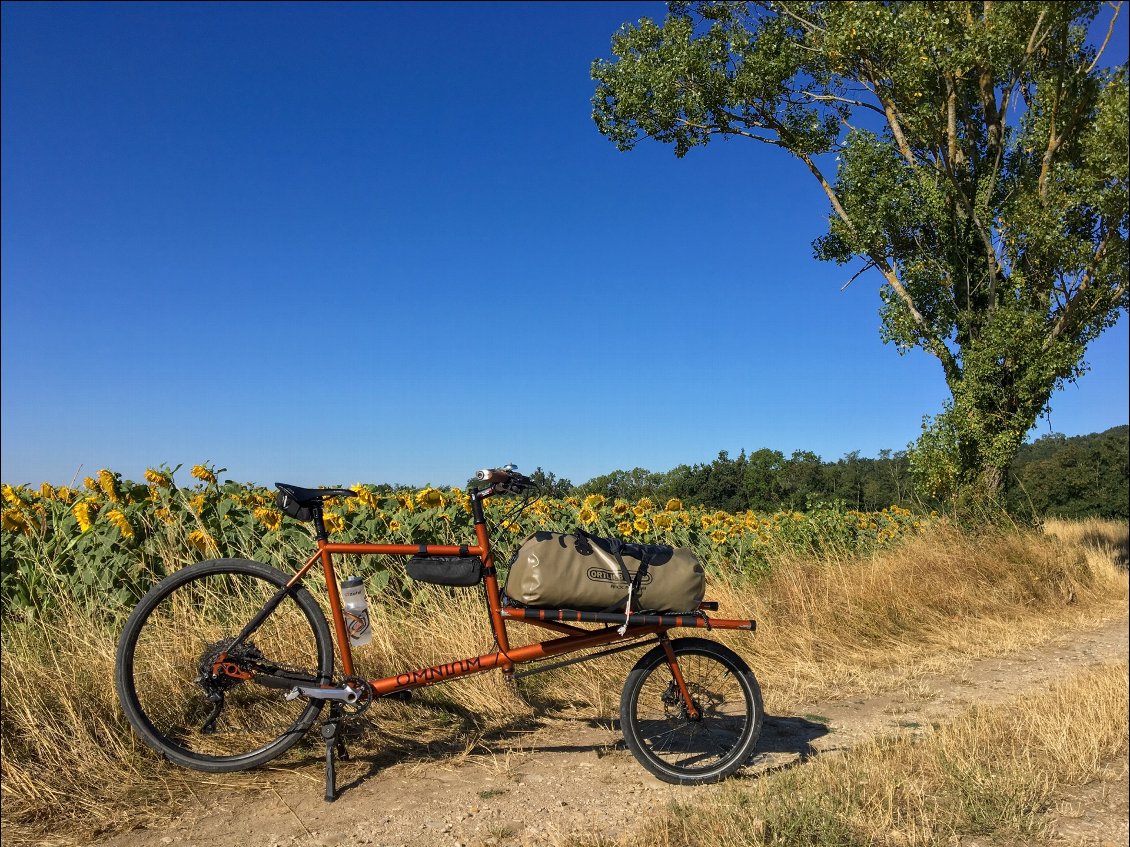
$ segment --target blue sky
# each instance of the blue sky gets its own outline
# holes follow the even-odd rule
[[[809,174],[779,151],[742,141],[718,141],[681,159],[654,142],[622,154],[592,124],[590,63],[609,54],[610,35],[624,22],[664,14],[659,3],[466,3],[452,4],[4,4],[2,36],[2,473],[5,483],[66,483],[107,466],[137,480],[147,466],[212,461],[234,479],[268,484],[461,483],[478,467],[513,462],[580,482],[617,468],[663,470],[744,449],[811,450],[826,458],[904,448],[947,395],[937,361],[918,351],[902,357],[879,340],[878,278],[862,277],[841,292],[851,271],[813,260],[810,241],[825,231],[826,204]],[[1128,421],[1127,323],[1124,316],[1090,351],[1091,372],[1056,396],[1039,432],[1090,433]],[[1111,57],[1127,55],[1124,25]]]

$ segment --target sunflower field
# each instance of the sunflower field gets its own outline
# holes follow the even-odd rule
[[[155,580],[171,571],[204,558],[241,557],[268,563],[291,571],[314,551],[313,526],[284,517],[275,504],[275,491],[261,486],[218,480],[224,470],[204,463],[191,467],[192,486],[179,486],[167,465],[145,471],[143,482],[133,482],[106,468],[85,479],[82,487],[2,486],[2,600],[5,614],[46,613],[63,596],[92,604],[110,613],[127,611]],[[596,535],[614,535],[628,540],[693,547],[709,571],[739,573],[755,578],[784,555],[818,558],[837,554],[866,553],[915,532],[936,519],[893,506],[878,512],[857,512],[835,502],[817,506],[806,512],[730,513],[686,506],[676,499],[656,503],[646,497],[634,502],[593,495],[535,500],[521,511],[515,498],[494,497],[485,502],[497,561],[502,570],[524,537],[537,530],[568,532],[581,528]],[[405,489],[359,484],[350,487],[356,496],[328,501],[325,522],[335,542],[471,544],[474,541],[468,493],[458,487]],[[371,587],[409,596],[413,589],[395,559],[380,557],[347,557],[351,571],[365,576]]]

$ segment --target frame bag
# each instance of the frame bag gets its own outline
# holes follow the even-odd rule
[[[473,556],[437,556],[417,555],[409,559],[406,565],[407,575],[414,580],[438,585],[458,587],[468,587],[476,585],[481,579],[481,559]]]
[[[525,539],[511,561],[504,592],[510,601],[520,606],[585,611],[624,611],[629,602],[632,612],[689,613],[697,611],[705,593],[705,575],[702,565],[690,548],[627,543],[615,538],[599,538],[579,531],[575,534],[538,532]]]

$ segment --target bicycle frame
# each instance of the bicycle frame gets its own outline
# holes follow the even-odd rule
[[[705,614],[661,615],[621,614],[503,607],[482,503],[493,491],[489,488],[482,492],[473,489],[471,499],[477,545],[332,543],[328,540],[320,505],[313,509],[318,549],[287,583],[287,589],[296,585],[320,562],[327,589],[332,620],[344,676],[354,676],[354,666],[332,554],[412,556],[418,554],[438,556],[475,555],[482,561],[482,577],[491,629],[500,650],[494,652],[400,673],[392,676],[368,680],[375,696],[383,696],[498,668],[510,676],[515,666],[581,650],[628,642],[650,635],[657,635],[665,648],[673,674],[687,704],[692,702],[665,634],[669,629],[679,627],[753,631],[757,624],[752,620],[708,619]],[[511,649],[509,642],[507,624],[511,619],[559,633],[563,636]],[[569,621],[607,624],[602,629],[590,630],[571,625]]]

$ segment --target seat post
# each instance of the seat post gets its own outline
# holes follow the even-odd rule
[[[323,518],[323,512],[322,503],[319,501],[311,506],[312,514],[312,518],[316,532],[316,539],[321,540],[328,540],[328,534],[326,530]]]

